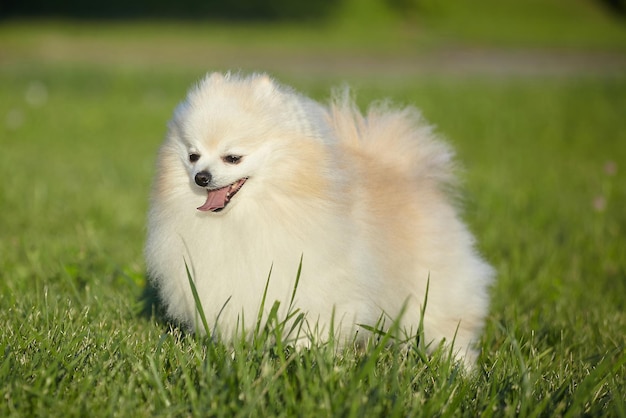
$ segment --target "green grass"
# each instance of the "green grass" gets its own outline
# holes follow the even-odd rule
[[[577,76],[561,78],[412,77],[401,81],[358,80],[360,104],[384,97],[416,105],[456,147],[464,172],[465,217],[478,238],[481,251],[499,272],[476,372],[462,372],[441,350],[425,360],[419,351],[373,343],[363,350],[338,350],[331,345],[297,352],[271,341],[281,329],[260,329],[256,339],[227,346],[186,334],[144,309],[145,268],[142,258],[146,210],[155,154],[174,106],[204,70],[200,64],[158,67],[150,61],[127,67],[81,58],[81,65],[36,54],[39,42],[22,46],[13,27],[0,32],[6,63],[0,70],[0,347],[0,416],[541,416],[626,416],[626,210],[626,120],[626,78]],[[285,70],[281,78],[318,99],[327,99],[329,89],[351,77],[312,77]],[[54,38],[56,31],[22,25],[19,30],[40,40]],[[151,40],[168,37],[147,30],[143,38],[132,36],[137,45],[153,46]],[[99,46],[106,53],[119,45],[107,35]],[[85,40],[76,35],[74,47]],[[185,49],[185,36],[176,41]],[[71,25],[61,31],[78,30]]]

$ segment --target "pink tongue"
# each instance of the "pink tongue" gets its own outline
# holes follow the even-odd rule
[[[212,211],[216,209],[220,209],[225,207],[227,200],[227,194],[231,186],[227,186],[222,188],[214,190],[208,190],[208,194],[206,202],[201,206],[196,209],[203,211]]]

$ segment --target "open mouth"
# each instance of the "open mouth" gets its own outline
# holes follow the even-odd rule
[[[207,189],[207,198],[204,204],[196,209],[203,211],[219,212],[225,208],[230,201],[241,188],[248,178],[247,177],[239,180],[227,186],[216,189]]]

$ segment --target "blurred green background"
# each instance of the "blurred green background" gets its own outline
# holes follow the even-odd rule
[[[250,68],[317,77],[335,75],[343,78],[364,75],[394,77],[421,74],[447,74],[464,75],[478,73],[487,75],[616,73],[624,70],[625,28],[624,0],[528,0],[524,1],[468,0],[437,1],[433,0],[326,0],[304,1],[264,0],[158,2],[79,2],[70,0],[53,2],[35,0],[7,1],[0,8],[0,56],[3,66],[23,62],[107,65],[112,67],[187,68]]]

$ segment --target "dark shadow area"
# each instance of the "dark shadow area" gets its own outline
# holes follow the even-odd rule
[[[626,0],[597,0],[604,6],[609,10],[612,14],[617,15],[623,18],[626,18]]]
[[[176,326],[178,325],[168,317],[158,294],[158,290],[152,284],[150,280],[146,280],[146,285],[139,298],[139,310],[138,315],[143,318],[149,320],[151,319],[165,326],[171,325]]]
[[[32,17],[41,18],[46,17],[88,19],[124,19],[143,18],[186,19],[219,19],[273,21],[278,20],[319,20],[329,16],[340,7],[342,0],[313,0],[303,1],[281,0],[182,0],[175,2],[168,0],[139,0],[130,2],[123,0],[114,0],[86,2],[75,0],[3,0],[0,4],[0,18],[15,17],[21,18]]]

